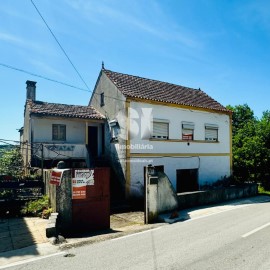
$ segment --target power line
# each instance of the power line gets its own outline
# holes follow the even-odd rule
[[[45,19],[42,15],[38,8],[37,7],[34,3],[33,0],[31,0],[31,2],[35,8],[41,18],[50,32],[51,34],[54,38],[60,48],[72,66],[86,87],[89,91],[89,92],[93,92],[94,91],[90,91],[90,89],[73,63],[67,54],[63,47],[60,43],[51,29]],[[104,108],[106,119],[108,114],[106,110]],[[93,96],[97,101],[98,101],[94,94]],[[103,67],[103,64],[102,65]]]
[[[0,139],[0,142],[3,143],[10,145],[11,146],[24,148],[19,144],[25,145],[29,145],[28,146],[33,148],[34,150],[34,148],[39,149],[39,148],[42,143],[36,142],[30,143],[25,141],[23,142],[12,140]],[[15,144],[13,144],[9,142],[17,143]],[[26,149],[25,146],[24,149]]]
[[[79,90],[91,93],[94,95],[101,95],[97,93],[93,93],[93,92],[94,91],[85,89],[72,85],[68,84],[64,82],[59,81],[54,79],[49,78],[42,75],[36,74],[13,66],[5,64],[0,62],[0,66],[1,66],[14,70],[21,72],[37,77],[53,82],[66,86]],[[125,100],[117,98],[112,96],[104,95],[104,97],[109,98],[120,101],[124,102],[123,101]],[[94,97],[96,100],[98,99],[94,96]]]
[[[91,92],[91,91],[75,86],[69,84],[53,79],[40,75],[27,71],[23,69],[18,68],[10,65],[5,64],[0,62],[0,65],[7,68],[15,70],[21,72],[37,77],[50,81],[67,86],[73,88],[77,89],[82,91]]]
[[[93,93],[88,86],[85,81],[82,77],[78,70],[73,63],[70,58],[67,54],[63,47],[60,43],[55,35],[44,18],[39,10],[33,1],[34,0],[31,0],[31,2],[39,15],[54,38],[60,48],[72,66],[73,68],[88,90],[84,89],[71,85],[55,80],[39,75],[20,69],[4,64],[1,64],[0,62],[0,65],[19,71],[35,76],[51,81],[61,84],[80,90],[89,92],[93,94],[94,98],[98,101],[95,95],[99,95],[97,93]],[[121,99],[120,99],[110,96],[104,95],[105,97],[121,101],[125,101]],[[106,110],[104,108],[105,113],[108,114]]]
[[[62,46],[51,29],[42,15],[37,7],[34,3],[33,0],[31,0],[31,2],[35,8],[41,18],[52,35],[62,51],[74,69],[79,77],[82,81],[88,90],[90,90],[84,79],[82,77],[77,69],[71,60]]]

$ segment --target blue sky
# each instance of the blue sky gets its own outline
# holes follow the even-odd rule
[[[105,64],[105,68],[120,72],[169,82],[195,88],[200,88],[224,105],[235,105],[247,103],[254,111],[256,116],[260,117],[263,111],[270,109],[269,99],[270,71],[270,1],[228,0],[196,0],[192,1],[154,0],[88,0],[49,0],[45,1],[33,0],[72,61],[92,91],[100,70],[102,60]],[[0,63],[8,65],[82,88],[86,88],[60,49],[36,11],[30,0],[0,1]],[[0,114],[0,139],[19,140],[17,129],[23,125],[23,116],[26,92],[25,80],[37,80],[37,99],[43,101],[81,105],[87,105],[91,95],[90,92],[78,90],[0,66],[1,99]]]

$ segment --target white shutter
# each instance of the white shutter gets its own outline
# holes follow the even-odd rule
[[[212,129],[206,128],[205,131],[205,140],[212,141],[217,141],[218,139],[218,129]]]
[[[153,122],[153,136],[151,137],[155,138],[164,139],[168,139],[168,130],[169,124],[167,123],[157,122]]]
[[[194,129],[194,124],[182,124],[182,127],[183,129],[192,130]]]

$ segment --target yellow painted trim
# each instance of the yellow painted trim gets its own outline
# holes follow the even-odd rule
[[[158,101],[149,100],[141,98],[129,97],[128,97],[127,101],[131,101],[145,103],[156,105],[160,105],[165,106],[179,108],[191,110],[195,110],[199,111],[215,113],[222,114],[230,115],[233,113],[231,112],[223,111],[206,108],[204,108],[192,106],[177,104],[164,102]]]
[[[130,153],[130,157],[132,158],[133,157],[185,157],[185,156],[189,157],[194,156],[198,157],[199,156],[210,156],[208,157],[214,156],[212,157],[219,156],[231,156],[231,154],[229,153]]]
[[[230,125],[230,132],[229,130],[230,134],[229,136],[230,138],[230,173],[232,176],[233,172],[233,159],[232,144],[232,115],[230,115],[230,123],[229,121]]]
[[[212,144],[221,143],[218,141],[214,141],[198,140],[189,140],[173,139],[162,139],[150,138],[149,141],[165,142],[176,142],[191,143],[208,143]]]
[[[130,109],[129,111],[130,106],[130,102],[128,101],[125,102],[126,116],[126,133],[127,131],[126,138],[126,177],[125,194],[127,199],[129,198],[130,194],[131,179],[130,174]]]

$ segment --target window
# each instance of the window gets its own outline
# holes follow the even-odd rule
[[[100,106],[104,106],[105,105],[104,94],[105,93],[101,93],[100,96]]]
[[[168,139],[169,137],[169,122],[168,120],[164,120],[154,119],[153,122],[153,129],[152,138],[159,139]]]
[[[182,140],[194,140],[194,123],[190,122],[182,122]]]
[[[58,124],[53,124],[52,127],[52,140],[66,141],[66,125]]]
[[[110,120],[109,126],[110,124],[111,134],[111,142],[118,142],[118,136],[120,132],[120,128],[119,124],[117,120],[112,120],[111,122]]]
[[[218,125],[210,124],[205,124],[205,140],[208,141],[218,141]]]

